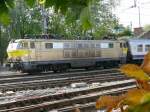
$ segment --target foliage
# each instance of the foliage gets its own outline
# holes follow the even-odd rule
[[[96,107],[97,109],[100,108],[107,108],[107,110],[108,112],[115,108],[115,109],[118,108],[119,104],[124,98],[124,96],[103,96],[99,98],[96,103]]]
[[[122,32],[117,35],[118,37],[127,36],[132,36],[133,34],[131,30],[132,29],[126,28],[125,28],[123,32]]]
[[[0,23],[1,21],[4,25],[8,25],[10,22],[9,10],[14,7],[14,1],[12,0],[1,0],[0,7]]]
[[[129,26],[125,27],[122,25],[116,25],[114,29],[114,32],[117,37],[128,36],[133,36],[133,33],[130,27]]]
[[[118,21],[116,17],[112,12],[112,8],[118,0],[117,0],[112,4],[111,5],[112,1],[113,0],[103,1],[99,2],[99,0],[95,0],[95,1],[91,6],[91,11],[90,9],[91,15],[92,26],[93,26],[91,30],[92,32],[92,34],[95,38],[96,36],[96,39],[102,38],[106,36],[107,36],[112,33],[115,26],[118,25]]]
[[[25,20],[29,18],[26,18],[27,13],[29,13],[26,9],[27,5],[31,7],[27,10],[37,8],[41,6],[44,6],[47,10],[49,13],[51,10],[55,10],[55,11],[58,15],[62,14],[62,18],[60,19],[65,19],[70,17],[71,19],[71,21],[67,21],[68,19],[66,21],[66,22],[71,24],[78,23],[80,23],[75,26],[80,27],[82,34],[82,35],[89,34],[89,32],[93,34],[91,35],[98,37],[100,34],[100,37],[102,37],[106,35],[105,33],[111,32],[110,29],[112,29],[116,23],[116,19],[114,15],[112,13],[112,7],[115,7],[119,0],[115,1],[109,0],[105,1],[107,0],[70,0],[72,1],[65,0],[24,0],[20,1],[16,0],[2,0],[0,9],[8,9],[6,10],[2,10],[0,13],[3,16],[0,16],[2,19],[0,22],[4,24],[9,24],[13,22],[14,22],[14,17],[10,16],[13,14],[9,14],[14,10],[17,9],[18,5],[20,2],[24,3],[24,1],[27,3],[23,6],[25,6],[22,10],[23,15],[20,15],[21,18]],[[68,16],[68,12],[72,12],[69,14]],[[32,11],[35,13],[35,12],[33,9]],[[25,16],[24,13],[24,12],[26,12]],[[105,28],[102,27],[106,26],[105,27]],[[76,22],[79,21],[81,22]]]
[[[66,13],[67,11],[67,10],[71,9],[73,12],[78,14],[79,16],[80,14],[84,8],[88,7],[89,3],[93,1],[94,0],[74,0],[70,1],[66,0],[38,0],[38,3],[42,5],[45,5],[46,9],[48,7],[54,7],[55,11],[58,12]],[[10,11],[13,7],[14,9],[15,4],[14,3],[15,0],[1,0],[0,9],[0,21],[5,24],[7,24],[10,22],[9,9]],[[25,1],[28,5],[28,6],[32,7],[36,4],[37,0],[25,0]]]
[[[148,74],[150,70],[149,66],[150,58],[150,52],[146,54],[144,58],[143,64],[140,66],[132,64],[128,64],[124,65],[120,68],[120,71],[124,73],[126,76],[131,77],[136,79],[137,84],[137,88],[135,88],[128,90],[125,94],[118,96],[103,96],[98,99],[96,103],[96,108],[98,109],[102,109],[104,108],[108,111],[106,112],[110,112],[114,109],[120,109],[121,111],[122,112],[149,112],[150,108],[150,88],[149,79],[150,79]],[[146,68],[146,71],[143,69]]]
[[[8,45],[8,41],[9,41],[7,37],[6,39],[7,33],[3,33],[2,28],[1,26],[0,28],[0,65],[4,63],[2,62],[6,61],[4,59],[8,56],[6,54],[6,50],[2,50],[5,49],[6,49],[7,45]]]
[[[127,65],[123,65],[120,69],[120,71],[126,74],[127,76],[135,78],[139,80],[149,80],[149,76],[137,65],[131,64],[125,64]]]
[[[141,67],[145,73],[150,74],[150,52],[149,52],[144,56],[144,60],[141,66]]]
[[[23,38],[25,34],[30,34],[41,33],[41,30],[40,23],[36,21],[40,21],[41,18],[40,17],[39,11],[36,10],[38,9],[32,9],[32,10],[26,7],[28,6],[22,1],[18,0],[16,0],[16,7],[10,11],[10,15],[12,19],[13,22],[10,23],[9,26],[6,27],[6,29],[8,29],[10,34],[8,35],[12,36],[9,38]]]

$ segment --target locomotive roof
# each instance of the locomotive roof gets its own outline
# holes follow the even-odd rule
[[[150,42],[150,39],[137,38],[132,38],[134,39],[130,39],[127,41],[132,42]]]
[[[79,42],[77,41],[86,42],[91,41],[95,42],[99,41],[106,42],[116,42],[114,41],[118,42],[125,41],[123,40],[65,40],[51,39],[16,39],[15,42],[26,41],[44,41],[51,42],[49,41],[59,42],[63,42],[67,41],[68,42],[76,41]]]

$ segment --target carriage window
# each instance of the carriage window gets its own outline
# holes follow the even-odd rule
[[[138,52],[142,52],[143,50],[143,45],[139,45],[138,44],[137,49]]]
[[[30,48],[33,49],[35,48],[35,43],[34,42],[30,42]]]
[[[45,48],[49,49],[53,48],[53,43],[45,43]]]
[[[113,48],[114,47],[113,43],[109,43],[109,48]]]
[[[150,45],[145,45],[145,51],[149,51],[150,49]]]

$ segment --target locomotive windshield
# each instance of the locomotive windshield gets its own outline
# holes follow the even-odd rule
[[[24,49],[28,48],[28,43],[26,42],[19,42],[17,48],[20,49]]]
[[[28,43],[27,42],[23,42],[19,41],[21,42],[17,41],[12,41],[14,42],[11,41],[8,46],[8,50],[13,50],[20,49],[24,49],[28,48]]]

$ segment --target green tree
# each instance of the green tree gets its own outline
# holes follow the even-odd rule
[[[10,11],[10,15],[12,19],[12,20],[11,24],[7,27],[10,33],[12,39],[13,38],[23,38],[25,34],[32,34],[39,33],[40,35],[41,31],[41,23],[39,22],[41,19],[39,12],[37,8],[37,7],[30,9],[26,6],[25,2],[20,0],[16,0],[16,7]]]
[[[0,65],[4,63],[2,62],[6,61],[3,59],[6,59],[7,55],[6,53],[6,49],[8,45],[8,41],[9,41],[7,37],[8,35],[7,36],[7,31],[4,31],[3,27],[0,25]],[[4,34],[4,32],[5,32],[5,33]]]
[[[129,36],[133,36],[133,33],[130,27],[129,26],[125,27],[122,25],[117,25],[116,27],[115,25],[114,31],[114,35],[118,36],[116,37]]]

